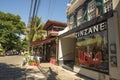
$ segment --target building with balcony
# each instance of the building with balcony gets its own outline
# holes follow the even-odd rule
[[[58,41],[58,32],[62,30],[64,30],[64,29],[67,25],[66,23],[50,20],[48,20],[45,24],[43,28],[43,30],[46,30],[47,34],[45,39],[43,40],[37,40],[33,42],[31,42],[31,47],[33,48],[33,52],[35,52],[35,54],[43,58],[40,60],[44,62],[49,62],[53,64],[58,64],[58,47],[59,49],[58,44],[59,46]]]
[[[59,65],[61,66],[65,65],[71,68],[72,68],[72,70],[80,74],[91,78],[97,80],[120,80],[120,57],[119,59],[120,53],[119,55],[120,51],[120,0],[71,0],[69,4],[68,2],[66,13],[67,13],[67,22],[68,24],[66,28],[61,32],[59,32],[59,48],[58,53],[59,53],[58,57]]]

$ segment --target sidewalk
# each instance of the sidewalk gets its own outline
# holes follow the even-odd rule
[[[25,70],[26,76],[26,80],[46,80],[46,77],[42,74],[44,73],[41,73],[37,66],[29,66],[27,63],[24,67],[27,69]]]
[[[85,80],[75,75],[77,73],[74,73],[65,69],[62,68],[62,67],[54,65],[50,63],[41,63],[39,67],[38,65],[39,70],[47,77],[47,80]]]

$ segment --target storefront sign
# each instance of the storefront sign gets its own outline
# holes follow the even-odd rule
[[[78,32],[77,33],[77,37],[79,37],[87,35],[98,32],[103,31],[107,29],[107,23],[105,22],[103,22],[97,25],[95,25],[89,28],[87,28]]]

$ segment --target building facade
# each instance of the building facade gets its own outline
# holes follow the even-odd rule
[[[45,24],[43,28],[43,31],[44,29],[47,33],[45,37],[45,39],[41,40],[37,40],[33,42],[31,42],[31,46],[33,49],[32,53],[36,53],[34,54],[41,57],[41,62],[49,62],[56,65],[58,64],[58,47],[59,49],[58,44],[59,46],[58,41],[58,32],[62,30],[64,30],[64,28],[68,25],[65,23],[52,20],[48,20]]]
[[[71,67],[73,71],[96,80],[120,80],[120,57],[119,59],[120,53],[119,55],[120,51],[120,0],[71,0],[69,4],[68,2],[67,9],[67,23],[68,23],[67,27],[64,31],[60,32],[59,33],[59,49],[58,53],[59,53],[58,59],[59,61],[59,65],[61,66],[65,65]]]

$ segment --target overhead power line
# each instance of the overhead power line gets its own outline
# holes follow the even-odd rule
[[[35,21],[37,17],[38,9],[39,11],[40,0],[31,0],[30,10],[29,15],[28,25],[29,29],[29,36],[30,34],[29,39],[29,46],[30,44],[30,43],[34,33],[33,26],[34,26],[36,21]]]
[[[34,23],[34,21],[37,15],[39,9],[40,1],[41,0],[31,0],[30,10],[29,15],[28,26],[30,26],[31,27]]]

